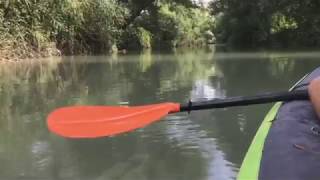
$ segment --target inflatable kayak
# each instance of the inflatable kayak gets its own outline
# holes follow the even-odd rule
[[[240,180],[253,180],[257,179],[262,180],[306,179],[311,180],[316,179],[320,179],[320,121],[317,117],[309,100],[300,100],[299,101],[279,102],[274,105],[266,116],[258,130],[247,152],[240,169],[237,179]],[[291,90],[292,91],[302,89],[306,89],[309,82],[320,75],[320,68],[318,68],[311,73],[300,80]]]

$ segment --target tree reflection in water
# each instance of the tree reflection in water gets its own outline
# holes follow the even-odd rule
[[[287,58],[272,55],[256,56],[236,56],[200,51],[189,51],[163,54],[147,52],[142,55],[79,57],[68,57],[24,64],[11,64],[0,67],[0,162],[5,165],[0,170],[0,178],[5,179],[21,178],[42,179],[195,179],[231,179],[235,176],[250,142],[258,126],[270,105],[264,105],[213,110],[205,110],[197,112],[174,114],[159,122],[139,130],[115,137],[85,140],[74,140],[61,138],[48,132],[45,121],[47,114],[57,107],[79,104],[96,105],[117,105],[121,104],[138,105],[167,101],[186,102],[190,99],[199,100],[238,95],[248,95],[263,91],[286,89],[302,75],[317,66],[317,58],[298,59],[294,55]]]

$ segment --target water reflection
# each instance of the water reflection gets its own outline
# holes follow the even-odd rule
[[[303,56],[263,54],[243,54],[235,56],[207,51],[184,51],[171,54],[163,54],[147,52],[140,55],[127,55],[67,57],[35,62],[27,62],[20,64],[11,64],[0,66],[0,161],[3,166],[0,169],[0,179],[7,179],[134,179],[231,179],[235,177],[245,152],[259,124],[270,105],[193,112],[189,115],[184,113],[174,114],[157,123],[142,129],[116,137],[91,140],[73,140],[60,138],[48,132],[45,121],[46,115],[57,107],[78,104],[97,104],[110,105],[127,104],[131,105],[155,103],[165,101],[186,102],[190,99],[199,100],[238,95],[246,95],[264,91],[286,89],[301,76],[318,65],[318,56]]]
[[[193,133],[186,131],[182,137],[180,138],[182,142],[190,140],[190,142],[197,142],[196,148],[200,149],[202,156],[206,158],[208,162],[207,169],[207,175],[208,179],[226,179],[235,178],[236,176],[237,167],[230,161],[226,160],[226,156],[224,152],[220,148],[216,139],[211,137],[203,127],[195,129]],[[191,93],[191,97],[192,101],[203,101],[218,98],[224,98],[226,93],[222,86],[221,81],[224,75],[220,72],[208,77],[204,80],[196,80],[193,85]],[[212,121],[214,116],[211,116],[211,113],[208,111],[201,112],[200,117]],[[200,114],[195,114],[197,115],[192,115],[192,119],[198,119]],[[177,129],[175,134],[180,134],[177,132],[181,131],[180,125],[175,129]],[[191,120],[189,122],[191,124],[200,124],[196,122]],[[212,69],[216,69],[218,67],[213,65]],[[188,138],[188,136],[192,136],[192,138]],[[193,139],[196,137],[198,139]]]
[[[215,86],[212,85],[210,81],[206,80],[197,80],[196,82],[195,80],[191,93],[191,100],[194,101],[201,101],[213,99],[218,98],[224,98],[225,96],[225,92],[221,86],[221,82],[220,84],[219,81],[215,81]]]

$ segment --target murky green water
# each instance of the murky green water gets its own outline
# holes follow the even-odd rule
[[[146,53],[139,55],[100,56],[59,58],[38,62],[26,62],[19,64],[9,64],[0,66],[0,179],[115,179],[142,180],[231,179],[235,178],[250,142],[271,104],[215,110],[206,110],[190,113],[180,113],[169,116],[161,121],[142,129],[114,137],[83,140],[64,139],[49,132],[46,126],[46,117],[48,113],[58,107],[77,104],[96,105],[117,105],[122,104],[137,105],[168,101],[186,102],[190,99],[198,100],[239,95],[248,95],[266,91],[286,90],[302,76],[320,64],[320,53],[221,53],[209,51],[185,51],[172,54]]]

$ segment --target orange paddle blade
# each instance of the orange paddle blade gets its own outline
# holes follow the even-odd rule
[[[123,106],[116,107],[110,106],[73,106],[60,108],[50,113],[47,119],[47,124],[50,131],[62,136],[72,138],[92,138],[115,135],[121,133],[127,132],[147,125],[160,119],[169,113],[178,112],[180,111],[180,104],[174,103],[163,103],[159,104],[129,107]]]

